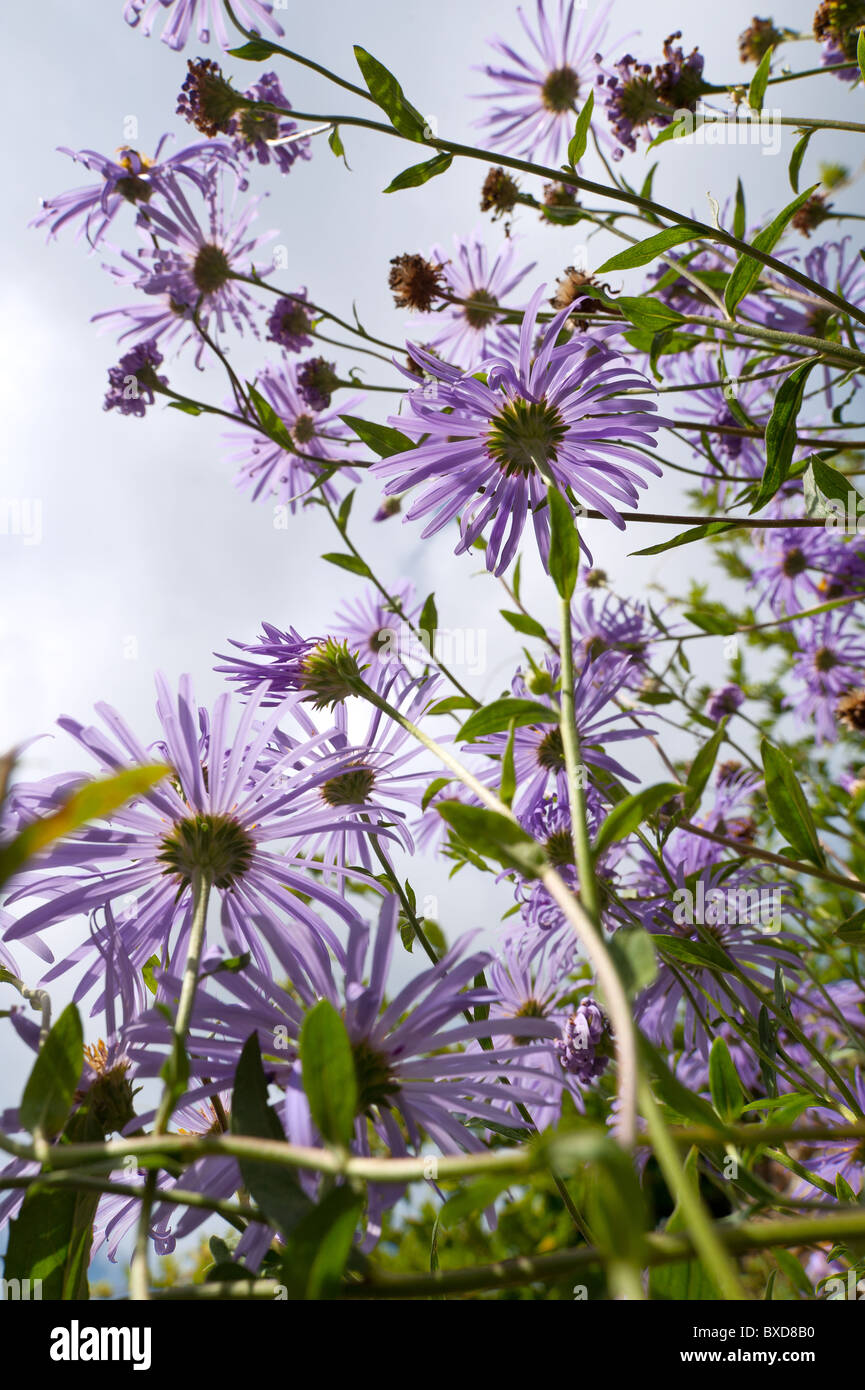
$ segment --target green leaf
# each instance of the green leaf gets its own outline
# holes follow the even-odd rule
[[[761,263],[749,256],[742,254],[730,276],[725,292],[725,306],[732,317],[738,305],[744,297],[748,295],[757,283],[763,270]],[[779,240],[789,221],[811,196],[819,185],[815,184],[797,197],[765,228],[756,235],[752,243],[753,247],[765,253],[770,253]]]
[[[285,1136],[281,1123],[269,1103],[267,1082],[263,1069],[258,1036],[254,1031],[244,1045],[235,1074],[230,1117],[231,1134],[283,1141]],[[245,1158],[238,1160],[243,1184],[258,1205],[284,1236],[288,1236],[311,1205],[291,1169]]]
[[[715,763],[720,746],[725,736],[727,720],[723,718],[718,729],[701,748],[691,764],[686,783],[687,789],[684,801],[684,812],[687,817],[697,808]]]
[[[428,715],[438,715],[450,713],[458,710],[478,708],[478,702],[469,696],[448,696],[431,706],[427,712]]]
[[[847,525],[848,519],[856,520],[862,496],[854,486],[852,480],[819,457],[813,455],[803,475],[803,494],[806,514],[834,517],[838,521],[840,513]]]
[[[738,625],[734,619],[711,613],[702,613],[696,610],[686,610],[683,615],[687,620],[704,631],[714,635],[728,635],[738,631]]]
[[[746,208],[744,191],[741,178],[737,178],[737,184],[733,224],[733,235],[740,240],[744,238],[746,230]]]
[[[758,491],[751,507],[751,513],[758,511],[773,497],[788,477],[797,440],[797,420],[803,399],[806,382],[814,363],[809,361],[794,369],[782,382],[776,394],[771,415],[766,428],[766,462]]]
[[[79,1192],[35,1185],[28,1190],[16,1219],[11,1223],[4,1263],[4,1278],[40,1281],[42,1300],[82,1301],[89,1299],[88,1270],[94,1221],[100,1198],[99,1193]]]
[[[698,1259],[677,1261],[651,1269],[649,1275],[649,1295],[653,1300],[674,1301],[700,1301],[717,1300],[717,1290]],[[698,1154],[696,1148],[691,1148],[683,1165],[685,1179],[695,1191],[699,1190]],[[679,1200],[665,1226],[665,1233],[678,1234],[686,1232],[689,1224]]]
[[[664,933],[654,933],[653,939],[658,951],[664,958],[673,963],[683,963],[701,970],[710,969],[728,972],[730,967],[730,959],[722,949],[706,942],[695,941]]]
[[[726,1041],[721,1037],[716,1037],[712,1045],[709,1061],[709,1085],[713,1104],[721,1119],[731,1124],[737,1121],[741,1114],[745,1100],[745,1095]]]
[[[661,1053],[641,1034],[639,1038],[639,1047],[647,1068],[655,1083],[655,1089],[660,1099],[678,1115],[692,1123],[718,1128],[719,1120],[711,1105],[705,1100],[685,1087],[670,1069]]]
[[[296,1226],[286,1244],[282,1262],[282,1279],[290,1300],[332,1300],[339,1297],[343,1272],[353,1247],[355,1233],[363,1207],[363,1198],[349,1186],[340,1186],[329,1193],[320,1204],[308,1212]]]
[[[350,169],[346,156],[343,142],[339,130],[339,126],[334,126],[328,137],[328,145],[336,157],[342,158],[346,168]]]
[[[575,132],[568,145],[567,157],[570,168],[575,168],[586,152],[594,105],[594,91],[590,88],[588,97],[577,117]]]
[[[201,407],[190,401],[172,401],[168,403],[168,407],[195,417],[199,416],[203,413]]]
[[[598,855],[611,844],[626,837],[636,829],[663,804],[684,790],[680,783],[664,782],[643,789],[624,798],[610,812],[600,826],[593,851]]]
[[[423,795],[421,810],[425,811],[434,797],[455,779],[452,777],[443,777],[435,778],[427,787]]]
[[[354,1123],[358,1108],[358,1087],[352,1048],[343,1020],[329,1000],[322,999],[306,1014],[300,1035],[300,1055],[303,1083],[313,1120],[327,1143],[348,1148],[354,1133]]]
[[[260,39],[253,39],[237,48],[231,49],[227,51],[229,55],[245,60],[258,62],[265,61],[279,51],[269,43]]]
[[[380,457],[389,457],[415,448],[417,444],[397,429],[349,415],[341,415],[340,419],[375,453]]]
[[[513,723],[518,727],[540,723],[558,723],[559,712],[552,707],[530,699],[505,697],[495,701],[472,714],[460,730],[460,737],[470,741],[492,733],[504,731]]]
[[[641,927],[620,927],[609,940],[607,947],[629,998],[633,998],[654,982],[658,973],[657,957],[651,934]]]
[[[774,45],[766,50],[751,81],[748,92],[748,102],[751,109],[758,112],[762,110],[767,85],[770,74],[771,64],[774,53]]]
[[[330,563],[364,578],[371,579],[372,574],[365,562],[360,557],[351,554],[327,553],[320,558]]]
[[[648,264],[670,248],[704,235],[699,229],[677,224],[611,257],[598,268],[598,274],[638,267]]]
[[[83,1032],[78,1010],[74,1004],[70,1004],[62,1012],[41,1047],[25,1087],[19,1112],[21,1124],[32,1133],[39,1130],[47,1139],[58,1135],[66,1123],[81,1076],[83,1064]]]
[[[432,592],[426,600],[423,606],[418,622],[418,626],[419,630],[431,635],[438,629],[438,618],[434,595]]]
[[[0,852],[0,884],[18,871],[25,862],[55,841],[71,833],[90,821],[106,818],[119,807],[144,794],[171,771],[166,765],[150,765],[126,769],[109,778],[86,783],[69,797],[56,812],[31,823]]]
[[[865,82],[865,28],[859,30],[859,35],[857,43],[857,60],[863,82]]]
[[[736,523],[726,522],[710,522],[699,526],[693,527],[681,532],[670,541],[660,543],[631,553],[632,556],[650,556],[712,536],[722,533],[736,527]]]
[[[341,532],[345,533],[351,512],[355,495],[356,489],[352,489],[345,496],[340,505],[337,520],[338,527]]]
[[[570,506],[564,496],[554,487],[547,487],[551,534],[548,568],[558,593],[564,600],[570,600],[575,589],[579,565],[580,548],[576,522]]]
[[[395,129],[407,138],[420,142],[424,141],[425,119],[407,100],[399,83],[386,67],[360,46],[354,45],[354,53],[367,87],[374,101],[388,116]]]
[[[766,785],[766,795],[771,815],[777,829],[797,854],[820,866],[824,865],[824,857],[819,845],[816,828],[806,799],[792,766],[785,754],[764,739],[761,748]]]
[[[142,968],[142,976],[145,986],[151,994],[156,995],[158,987],[154,972],[161,967],[161,961],[158,955],[154,954],[148,960]]]
[[[659,300],[648,297],[619,296],[614,302],[624,316],[638,327],[655,331],[684,321],[682,315]]]
[[[788,168],[788,177],[794,193],[798,193],[799,176],[802,162],[810,141],[817,127],[811,127],[805,132],[797,143],[792,153]]]
[[[408,167],[395,177],[383,191],[388,194],[405,189],[422,185],[431,179],[446,172],[452,164],[453,156],[448,153],[441,153],[430,160]]]
[[[514,759],[515,723],[511,722],[505,752],[502,759],[499,795],[501,801],[510,808],[517,787]]]
[[[546,633],[543,625],[536,620],[525,614],[510,612],[506,610],[500,610],[501,616],[517,631],[524,635],[544,640],[546,639]]]
[[[436,808],[445,821],[456,831],[457,835],[479,855],[492,858],[507,868],[517,869],[527,877],[536,878],[546,866],[544,851],[517,823],[500,813],[458,802],[440,802]]]
[[[496,1200],[514,1181],[512,1175],[495,1176],[487,1175],[474,1180],[448,1198],[440,1210],[438,1220],[441,1227],[451,1229],[458,1226],[468,1218],[482,1212],[493,1205]]]
[[[258,419],[266,435],[288,453],[297,453],[296,448],[288,428],[285,423],[268,401],[251,383],[247,383],[247,392]]]

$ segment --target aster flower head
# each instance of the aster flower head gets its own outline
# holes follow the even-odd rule
[[[481,535],[487,535],[486,567],[497,575],[503,573],[515,556],[529,514],[542,560],[547,565],[550,539],[547,484],[598,510],[622,530],[626,526],[616,504],[638,505],[638,488],[647,486],[638,469],[659,475],[661,470],[633,446],[654,446],[655,406],[618,393],[647,384],[620,356],[590,338],[555,346],[570,309],[558,313],[542,331],[536,357],[532,358],[538,312],[545,289],[539,288],[524,315],[517,359],[487,358],[485,381],[463,374],[414,347],[413,354],[437,384],[432,397],[428,388],[407,393],[412,416],[394,418],[390,422],[421,441],[416,448],[375,463],[370,471],[384,480],[387,494],[421,487],[420,495],[406,514],[407,521],[432,514],[421,535],[428,538],[460,516],[460,538],[455,553],[466,553]]]
[[[529,46],[524,55],[498,37],[489,44],[506,62],[506,66],[487,65],[480,69],[496,84],[491,92],[475,96],[492,107],[474,124],[487,130],[491,146],[550,164],[558,164],[573,132],[576,112],[584,105],[595,78],[600,57],[597,50],[605,43],[611,3],[603,4],[590,18],[584,6],[572,0],[552,0],[548,16],[543,0],[536,0],[536,13],[530,18],[520,6],[516,9]]]
[[[362,661],[370,663],[372,667],[398,662],[404,664],[407,657],[415,655],[417,644],[407,624],[416,624],[423,606],[417,602],[413,582],[406,580],[392,586],[391,593],[405,617],[373,587],[369,586],[360,599],[346,599],[335,612],[332,630],[334,636],[346,641],[350,649],[357,652]]]
[[[492,212],[494,221],[509,214],[519,200],[520,191],[519,186],[513,176],[500,167],[489,170],[482,187],[480,206],[481,212]]]
[[[739,38],[739,46],[740,58],[743,63],[759,63],[767,51],[783,41],[786,32],[777,28],[772,19],[763,19],[755,16],[747,29],[743,31]]]
[[[284,94],[276,73],[264,73],[258,81],[245,91],[246,104],[237,110],[230,120],[227,131],[238,157],[246,163],[258,162],[263,165],[273,162],[282,174],[288,173],[297,160],[311,158],[311,141],[289,117],[258,109],[259,104],[278,107],[287,112],[291,106]]]
[[[236,33],[226,25],[221,0],[125,0],[123,16],[129,26],[139,27],[146,37],[150,37],[157,16],[164,16],[165,20],[161,30],[161,40],[176,51],[182,51],[192,34],[201,44],[208,44],[212,35],[225,52],[240,41]],[[259,34],[265,29],[278,36],[283,35],[284,29],[273,16],[273,0],[236,0],[233,7],[237,19],[246,30]]]
[[[302,398],[310,409],[319,412],[327,410],[331,403],[332,393],[340,386],[340,379],[335,364],[320,356],[304,360],[297,369],[297,388]]]
[[[724,717],[735,713],[741,706],[745,699],[745,694],[739,686],[731,683],[711,692],[706,702],[705,709],[706,716],[714,722],[719,722]]]
[[[59,151],[99,177],[97,182],[42,200],[42,210],[30,225],[34,227],[47,227],[50,240],[69,224],[79,221],[78,236],[84,236],[94,248],[98,244],[120,210],[126,206],[135,207],[140,214],[145,213],[152,199],[174,191],[181,176],[191,181],[202,195],[206,195],[212,187],[218,162],[227,163],[232,159],[229,145],[219,141],[198,143],[163,156],[163,149],[171,137],[165,134],[160,140],[151,159],[128,147],[123,147],[114,159],[92,150],[75,151],[62,146]]]
[[[357,439],[339,416],[358,407],[364,398],[356,396],[343,403],[338,411],[310,405],[299,384],[300,373],[294,360],[286,359],[277,367],[266,366],[257,376],[257,388],[270,405],[285,428],[292,449],[268,436],[249,429],[227,433],[225,439],[232,447],[232,460],[236,466],[235,485],[239,490],[248,492],[252,501],[267,501],[288,508],[293,514],[307,496],[318,493],[331,503],[339,502],[340,488],[327,474],[338,471],[338,475],[357,483],[358,475],[351,465],[356,456]]]
[[[301,289],[291,295],[283,296],[278,299],[267,321],[268,340],[276,343],[288,352],[299,352],[305,348],[313,346],[313,338],[309,336],[313,321],[313,314],[306,302],[306,289]]]
[[[515,268],[516,242],[508,237],[491,257],[476,231],[469,238],[454,237],[455,253],[451,258],[438,244],[432,248],[425,264],[440,269],[443,285],[436,291],[439,296],[446,295],[460,303],[446,304],[436,311],[436,331],[424,345],[431,354],[472,372],[491,354],[510,352],[516,348],[518,334],[515,329],[504,322],[500,306],[512,309],[522,307],[509,302],[511,293],[534,267],[535,262]],[[419,312],[424,312],[423,304],[416,302],[412,307]],[[413,287],[417,299],[418,289],[415,283]]]
[[[850,65],[841,66],[835,75],[843,81],[852,82],[860,77],[857,61],[857,48],[859,33],[865,25],[865,3],[861,0],[822,0],[814,16],[813,26],[815,38],[822,44],[821,61],[824,66]]]
[[[211,59],[198,58],[187,62],[187,73],[178,96],[176,112],[210,139],[230,131],[236,112],[246,106],[245,98],[223,75],[219,64]]]
[[[675,41],[682,36],[678,31],[666,39],[663,47],[664,61],[653,68],[628,54],[614,65],[614,71],[610,76],[599,75],[596,80],[603,97],[608,118],[619,147],[614,153],[614,158],[621,158],[625,150],[636,151],[638,135],[650,142],[657,131],[671,124],[679,111],[694,110],[703,88],[702,76],[704,60],[696,47],[687,57]]]
[[[361,672],[356,656],[345,642],[339,643],[333,637],[305,639],[293,627],[285,631],[264,622],[258,640],[251,643],[230,639],[232,645],[248,655],[239,658],[217,653],[227,664],[214,668],[237,686],[243,696],[260,699],[264,706],[280,705],[288,695],[299,694],[316,708],[337,704],[356,691]]]
[[[206,200],[207,228],[203,225],[179,187],[166,196],[167,211],[151,206],[141,230],[147,232],[147,243],[134,257],[125,252],[124,259],[139,271],[130,278],[137,289],[158,301],[157,313],[146,336],[156,338],[196,316],[205,328],[213,323],[221,334],[229,321],[239,332],[247,325],[257,336],[256,313],[258,305],[235,275],[252,275],[256,269],[252,257],[274,233],[255,236],[249,228],[257,214],[258,199],[250,199],[241,209],[236,209],[237,189],[229,202],[225,195],[224,182],[218,182]],[[159,244],[151,244],[155,235]]]
[[[151,340],[136,346],[122,356],[117,365],[109,369],[109,390],[105,396],[104,410],[117,409],[123,414],[143,417],[147,406],[154,403],[156,391],[167,385],[167,377],[157,374],[156,369],[164,361],[155,341]]]
[[[554,1043],[562,1070],[574,1076],[584,1085],[593,1083],[603,1074],[609,1064],[612,1053],[612,1031],[607,1017],[593,998],[589,996],[581,1000],[577,1010],[569,1015],[564,1025],[562,1038]]]
[[[33,897],[42,901],[26,910],[7,934],[8,940],[27,940],[56,923],[94,912],[112,913],[124,949],[138,970],[155,954],[164,961],[174,949],[181,953],[190,927],[194,881],[205,878],[222,902],[224,936],[236,954],[250,950],[257,960],[266,960],[262,943],[283,931],[309,942],[306,903],[310,897],[343,913],[342,898],[307,876],[304,862],[271,847],[276,840],[298,843],[296,838],[335,821],[334,813],[323,805],[316,787],[341,768],[340,759],[322,759],[313,767],[297,767],[296,749],[287,765],[273,758],[264,769],[260,760],[279,718],[280,710],[263,717],[261,691],[249,699],[232,741],[229,736],[229,695],[217,699],[211,716],[195,702],[188,678],[183,678],[175,697],[162,676],[157,678],[157,713],[163,737],[148,749],[111,707],[97,707],[110,733],[64,718],[59,725],[95,760],[103,774],[161,759],[174,771],[144,795],[108,816],[105,824],[91,826],[59,840],[17,879],[8,906]],[[109,927],[95,928],[90,941],[68,952],[48,978],[54,978],[99,949]],[[84,975],[78,994],[86,993],[103,973],[99,962]],[[49,779],[43,810],[55,809],[54,779]],[[38,788],[31,789],[30,802],[35,805]],[[327,735],[312,738],[316,747]]]
[[[819,615],[811,619],[798,621],[794,627],[798,648],[792,659],[793,676],[805,689],[796,688],[784,701],[786,707],[793,709],[800,721],[815,728],[817,742],[832,742],[836,737],[836,709],[839,701],[848,691],[861,685],[865,663],[865,643],[858,628],[851,626],[851,616],[842,610]]]
[[[758,600],[767,602],[772,611],[780,616],[817,604],[829,588],[850,586],[849,593],[865,586],[865,561],[861,546],[848,545],[834,530],[794,528],[773,528],[763,537],[761,563],[754,568],[749,586],[758,590]]]
[[[443,288],[442,264],[429,261],[419,253],[404,253],[391,259],[388,285],[394,296],[394,303],[397,308],[406,308],[419,313],[429,313]]]

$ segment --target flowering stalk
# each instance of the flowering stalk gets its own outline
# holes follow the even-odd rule
[[[196,869],[192,882],[193,904],[189,939],[179,1001],[173,1028],[173,1050],[153,1128],[153,1137],[160,1137],[166,1133],[178,1092],[177,1073],[180,1060],[185,1054],[185,1043],[191,1020],[205,938],[207,912],[212,880],[200,869]],[[150,1296],[149,1261],[149,1245],[152,1208],[156,1196],[159,1169],[153,1168],[146,1175],[130,1273],[130,1296],[136,1301],[147,1301]]]

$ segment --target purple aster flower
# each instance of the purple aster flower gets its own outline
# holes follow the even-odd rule
[[[490,963],[485,975],[496,1002],[490,1004],[489,1018],[511,1020],[513,1033],[494,1041],[494,1048],[511,1049],[531,1044],[534,1049],[532,1063],[537,1077],[525,1077],[522,1084],[536,1093],[536,1098],[528,1110],[539,1131],[557,1122],[564,1088],[569,1090],[578,1109],[584,1109],[580,1088],[569,1074],[563,1082],[561,1066],[556,1051],[566,1016],[564,1000],[572,992],[571,975],[579,965],[573,934],[561,940],[524,931],[507,939],[498,955]],[[546,1020],[549,1026],[547,1033],[535,1032],[536,1020]],[[512,1121],[518,1125],[526,1121],[515,1106]],[[546,1049],[537,1046],[544,1035],[549,1041]]]
[[[835,66],[842,63],[847,64],[835,74],[840,80],[848,82],[856,81],[860,75],[857,59],[857,44],[860,30],[865,26],[865,3],[861,0],[823,0],[816,12],[813,25],[815,38],[821,43],[821,63],[825,66]]]
[[[310,408],[318,412],[327,410],[330,405],[332,394],[340,385],[340,379],[334,364],[321,357],[308,358],[298,366],[296,376],[297,387],[302,398]]]
[[[222,141],[196,143],[160,159],[164,145],[172,136],[162,135],[152,160],[127,147],[120,150],[115,160],[92,150],[75,151],[61,146],[59,151],[99,176],[101,181],[41,201],[42,210],[30,225],[36,227],[47,226],[50,240],[68,223],[81,219],[78,235],[83,235],[95,247],[118,212],[125,204],[135,206],[140,214],[145,213],[153,197],[176,191],[179,174],[189,178],[205,197],[211,189],[217,160],[230,161],[231,149]]]
[[[605,42],[611,3],[602,4],[590,19],[583,5],[571,0],[553,0],[555,13],[548,17],[542,0],[538,0],[534,24],[519,5],[516,10],[532,51],[525,57],[501,39],[490,40],[490,45],[506,60],[507,67],[479,67],[496,85],[492,92],[478,95],[476,99],[496,103],[475,125],[488,130],[491,146],[550,164],[559,164],[574,130],[576,112],[583,106],[597,77],[598,63],[603,61],[597,51]]]
[[[239,157],[250,165],[254,160],[263,165],[274,162],[282,174],[288,173],[297,159],[311,159],[311,143],[308,136],[300,132],[296,122],[269,112],[261,112],[243,107],[230,121],[227,132]],[[264,73],[244,94],[250,100],[290,110],[290,104],[284,94],[276,73]]]
[[[417,643],[407,626],[406,620],[416,625],[423,607],[417,600],[413,582],[404,580],[392,587],[392,596],[406,617],[401,617],[396,608],[370,585],[360,598],[344,600],[336,610],[331,628],[334,637],[346,641],[350,649],[357,652],[361,662],[370,662],[372,667],[398,662],[404,665],[417,655]]]
[[[693,110],[704,87],[702,79],[704,59],[696,48],[686,57],[681,47],[675,47],[675,40],[681,37],[681,32],[676,32],[666,40],[663,47],[664,61],[652,70],[651,65],[640,63],[629,53],[614,65],[614,73],[608,76],[602,73],[596,78],[618,146],[613,158],[621,159],[625,149],[635,151],[637,147],[637,137],[641,135],[649,142],[660,129],[669,125],[679,110]]]
[[[359,395],[342,404],[338,410],[309,404],[299,386],[299,370],[293,361],[285,360],[277,367],[266,367],[257,377],[257,387],[285,426],[295,449],[291,452],[267,436],[250,429],[228,433],[224,437],[233,447],[232,460],[238,469],[234,482],[238,489],[249,493],[252,501],[264,500],[296,511],[298,503],[308,496],[321,495],[332,503],[338,503],[341,491],[329,478],[334,472],[356,483],[360,477],[350,465],[357,456],[357,438],[339,416],[358,407],[364,399]]]
[[[407,393],[412,416],[394,418],[390,422],[421,442],[414,448],[374,464],[370,472],[384,479],[387,494],[425,485],[405,520],[433,514],[421,535],[433,535],[459,515],[461,535],[455,553],[465,553],[489,527],[485,557],[487,569],[501,575],[514,558],[529,512],[543,563],[547,565],[550,536],[546,492],[548,479],[625,530],[617,503],[636,507],[639,487],[648,486],[637,469],[660,475],[659,467],[637,450],[654,444],[658,424],[654,403],[619,393],[647,384],[620,356],[592,339],[555,344],[572,307],[557,313],[543,330],[537,354],[532,361],[537,316],[545,289],[539,288],[524,315],[518,360],[488,359],[486,382],[460,372],[414,347],[412,353],[438,384]]]
[[[798,718],[806,725],[813,725],[818,742],[833,741],[837,736],[835,713],[839,700],[849,689],[862,686],[865,669],[865,643],[860,630],[852,629],[850,614],[831,611],[807,620],[801,620],[793,625],[799,650],[792,656],[792,671],[795,678],[805,686],[805,692],[784,698],[785,707],[794,709]]]
[[[612,1032],[609,1021],[594,999],[588,996],[580,1002],[576,1011],[569,1015],[563,1028],[563,1037],[554,1044],[562,1070],[575,1077],[583,1085],[588,1085],[597,1080],[606,1070],[612,1054]]]
[[[706,702],[705,711],[708,718],[715,722],[719,722],[726,715],[732,715],[739,709],[745,699],[745,694],[737,684],[728,684],[711,692]]]
[[[164,361],[154,339],[136,346],[121,357],[117,365],[109,369],[109,390],[105,396],[104,410],[119,409],[122,414],[143,417],[147,406],[154,404],[156,391],[167,384],[167,377],[157,374],[155,370]]]
[[[416,851],[408,816],[419,811],[425,790],[439,770],[435,761],[409,733],[374,707],[355,733],[355,711],[340,703],[333,711],[334,728],[316,745],[317,727],[304,703],[291,702],[262,757],[265,765],[270,758],[299,767],[306,763],[324,763],[326,775],[318,784],[322,804],[339,822],[301,838],[305,859],[346,870],[356,865],[371,873],[377,869],[370,852],[370,837],[375,836],[381,852],[387,854],[388,841],[398,844],[410,855]],[[439,678],[410,678],[400,665],[392,665],[381,675],[380,694],[412,723],[420,724],[437,693]],[[336,763],[335,776],[328,771]]]
[[[435,966],[420,972],[387,1002],[386,992],[398,921],[397,900],[386,898],[375,934],[355,915],[350,922],[346,952],[338,970],[325,961],[308,962],[293,952],[287,940],[273,944],[277,962],[291,983],[292,995],[281,992],[253,969],[223,977],[222,987],[238,1004],[210,999],[208,987],[198,991],[188,1047],[191,1070],[219,1084],[229,1083],[242,1046],[252,1031],[257,1032],[269,1076],[285,1090],[285,1128],[304,1142],[320,1143],[310,1119],[294,1054],[304,1012],[324,997],[340,1012],[348,1032],[358,1079],[358,1098],[352,1152],[369,1155],[373,1143],[383,1143],[394,1157],[418,1150],[426,1137],[446,1153],[483,1150],[484,1145],[467,1120],[508,1123],[511,1103],[531,1103],[537,1098],[521,1079],[532,1076],[535,1051],[549,1046],[541,1036],[537,1044],[492,1051],[460,1049],[480,1038],[510,1034],[513,1020],[490,1018],[466,1024],[464,1011],[495,1002],[492,990],[474,987],[474,980],[490,961],[488,952],[468,952],[474,934],[465,935]],[[161,1052],[171,1044],[164,1016],[154,1009],[131,1029],[130,1046],[144,1073],[159,1070]],[[398,1187],[372,1191],[367,1239],[377,1236],[377,1215],[403,1195]],[[546,1023],[526,1020],[526,1032],[549,1032]]]
[[[627,685],[632,689],[640,687],[646,675],[652,643],[660,634],[657,625],[643,603],[628,602],[609,593],[598,599],[592,592],[582,594],[582,601],[575,600],[572,609],[572,628],[578,669],[587,660],[593,660],[606,651],[611,651],[629,658],[630,670]]]
[[[835,586],[835,571],[841,569],[844,575],[842,583],[851,583],[851,592],[863,587],[865,580],[865,562],[860,544],[851,550],[846,565],[839,564],[850,547],[833,529],[807,530],[794,527],[771,529],[764,534],[761,546],[763,563],[754,569],[750,585],[759,591],[758,603],[765,600],[775,615],[782,616],[818,604],[825,596],[827,588]]]
[[[849,1184],[855,1194],[859,1194],[862,1188],[865,1171],[865,1145],[861,1139],[847,1138],[833,1141],[824,1141],[810,1149],[806,1166],[818,1176],[834,1185],[839,1175]],[[806,1113],[805,1122],[837,1124],[854,1122],[861,1116],[855,1115],[847,1102],[838,1099],[835,1110],[822,1107]],[[857,1066],[852,1082],[851,1089],[858,1102],[861,1112],[865,1114],[865,1072]],[[816,1195],[822,1191],[805,1182],[800,1189]]]
[[[669,841],[664,849],[664,870],[645,856],[634,879],[639,894],[627,904],[649,932],[694,942],[697,949],[719,948],[737,967],[744,980],[720,963],[702,965],[662,955],[658,976],[636,999],[635,1016],[651,1040],[672,1049],[677,1022],[682,1024],[685,1049],[707,1056],[719,1007],[734,1016],[740,1011],[752,1019],[759,1013],[760,1002],[747,981],[766,987],[771,982],[777,964],[794,971],[798,966],[794,938],[778,929],[785,885],[754,877],[753,869],[728,864],[700,867],[694,875],[687,860],[679,860]]]
[[[513,238],[505,239],[492,259],[476,231],[468,238],[454,237],[455,255],[451,260],[441,246],[432,247],[429,258],[444,281],[444,288],[438,292],[464,302],[440,306],[435,312],[436,333],[424,345],[431,354],[472,372],[491,355],[506,355],[516,350],[518,336],[516,328],[503,322],[499,306],[515,309],[523,307],[509,303],[509,295],[534,268],[535,262],[514,268],[516,245]],[[426,325],[430,315],[420,314],[411,322]]]
[[[354,692],[352,682],[360,673],[354,653],[350,652],[346,643],[338,644],[333,638],[303,638],[293,627],[285,631],[264,622],[258,640],[250,644],[229,638],[230,644],[250,655],[239,658],[225,654],[215,653],[228,664],[214,668],[236,684],[242,695],[261,701],[263,707],[279,705],[289,696],[297,695],[319,708],[342,701]],[[256,658],[266,658],[267,665]]]
[[[157,305],[137,317],[133,311],[117,310],[94,316],[97,320],[106,318],[132,322],[127,334],[154,339],[186,330],[184,341],[197,336],[193,320],[195,315],[207,331],[213,323],[221,335],[229,322],[240,332],[246,324],[257,337],[255,312],[260,307],[235,276],[254,274],[253,255],[273,233],[256,236],[249,231],[260,199],[247,200],[246,206],[236,212],[237,190],[227,206],[223,188],[217,185],[216,191],[206,199],[208,229],[203,228],[180,188],[165,195],[170,215],[151,205],[142,226],[149,242],[134,256],[124,251],[121,258],[133,268],[133,273],[114,268],[116,278],[155,299]],[[202,358],[207,345],[200,339],[196,362]]]
[[[587,770],[589,780],[586,791],[591,795],[593,773],[610,774],[633,782],[637,778],[606,751],[609,743],[649,736],[652,731],[625,722],[626,716],[616,708],[610,713],[604,712],[622,689],[630,674],[630,660],[626,657],[606,653],[582,667],[575,687],[574,701],[581,759]],[[554,791],[560,808],[568,807],[568,790],[560,728],[557,715],[548,723],[517,727],[514,732],[513,756],[517,790],[513,802],[514,811],[521,819],[529,816]],[[468,751],[486,753],[493,762],[477,774],[481,780],[497,786],[500,775],[500,762],[508,741],[508,734],[489,734],[468,747]],[[543,691],[536,693],[519,675],[512,684],[515,696],[532,698],[556,710],[551,697]],[[559,677],[558,662],[548,657],[545,663],[549,689],[553,689]]]
[[[232,743],[228,735],[229,696],[218,698],[211,718],[195,704],[188,678],[182,678],[176,700],[162,677],[157,677],[157,713],[162,729],[162,739],[148,750],[114,710],[104,704],[97,707],[113,738],[65,717],[58,722],[107,774],[160,758],[173,769],[173,775],[97,824],[57,841],[31,869],[17,876],[9,904],[33,897],[44,901],[28,910],[7,933],[7,940],[25,940],[77,915],[115,908],[122,945],[138,970],[153,956],[183,958],[191,922],[193,876],[202,871],[223,903],[223,930],[230,949],[239,954],[249,950],[260,964],[267,960],[265,944],[286,933],[305,949],[324,951],[324,943],[310,925],[317,920],[306,905],[311,898],[345,916],[343,899],[309,876],[305,859],[289,851],[275,852],[274,841],[290,841],[339,824],[340,817],[320,799],[319,786],[343,768],[339,758],[303,765],[304,756],[327,737],[314,735],[309,746],[292,750],[287,759],[272,758],[265,770],[260,762],[282,711],[262,718],[260,694],[249,700]],[[107,925],[81,946],[68,951],[47,978],[54,979],[101,947]],[[75,994],[80,998],[101,976],[101,963],[89,968]],[[340,945],[331,931],[323,939],[338,951]]]
[[[313,347],[313,340],[309,333],[313,322],[313,314],[306,302],[306,290],[302,289],[293,294],[279,298],[267,321],[268,340],[276,343],[288,352],[300,352],[303,348]]]
[[[221,0],[126,0],[124,7],[124,18],[131,27],[140,27],[145,36],[150,37],[156,16],[165,15],[165,21],[161,31],[161,40],[176,51],[182,50],[193,33],[201,44],[209,43],[212,33],[222,49],[226,51],[240,44],[241,36],[226,24],[222,11]],[[235,0],[233,7],[236,17],[243,27],[255,33],[261,33],[263,28],[278,36],[285,34],[283,28],[273,16],[273,0]]]

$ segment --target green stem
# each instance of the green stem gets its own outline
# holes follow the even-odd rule
[[[180,996],[173,1031],[173,1054],[175,1058],[183,1051],[193,1008],[205,938],[207,909],[212,881],[200,870],[196,870],[192,886],[192,920]],[[158,1185],[158,1167],[148,1171],[145,1180],[134,1251],[130,1271],[130,1296],[136,1301],[146,1301],[150,1298],[149,1250],[151,1215]],[[166,1079],[154,1124],[153,1137],[158,1138],[165,1134],[176,1099],[174,1086]]]
[[[678,1206],[689,1230],[695,1250],[702,1260],[707,1273],[725,1300],[744,1300],[746,1295],[740,1283],[735,1267],[704,1206],[698,1190],[682,1166],[675,1144],[669,1132],[647,1082],[641,1079],[639,1091],[640,1105],[646,1121],[649,1135],[657,1158],[670,1192],[677,1200]]]

